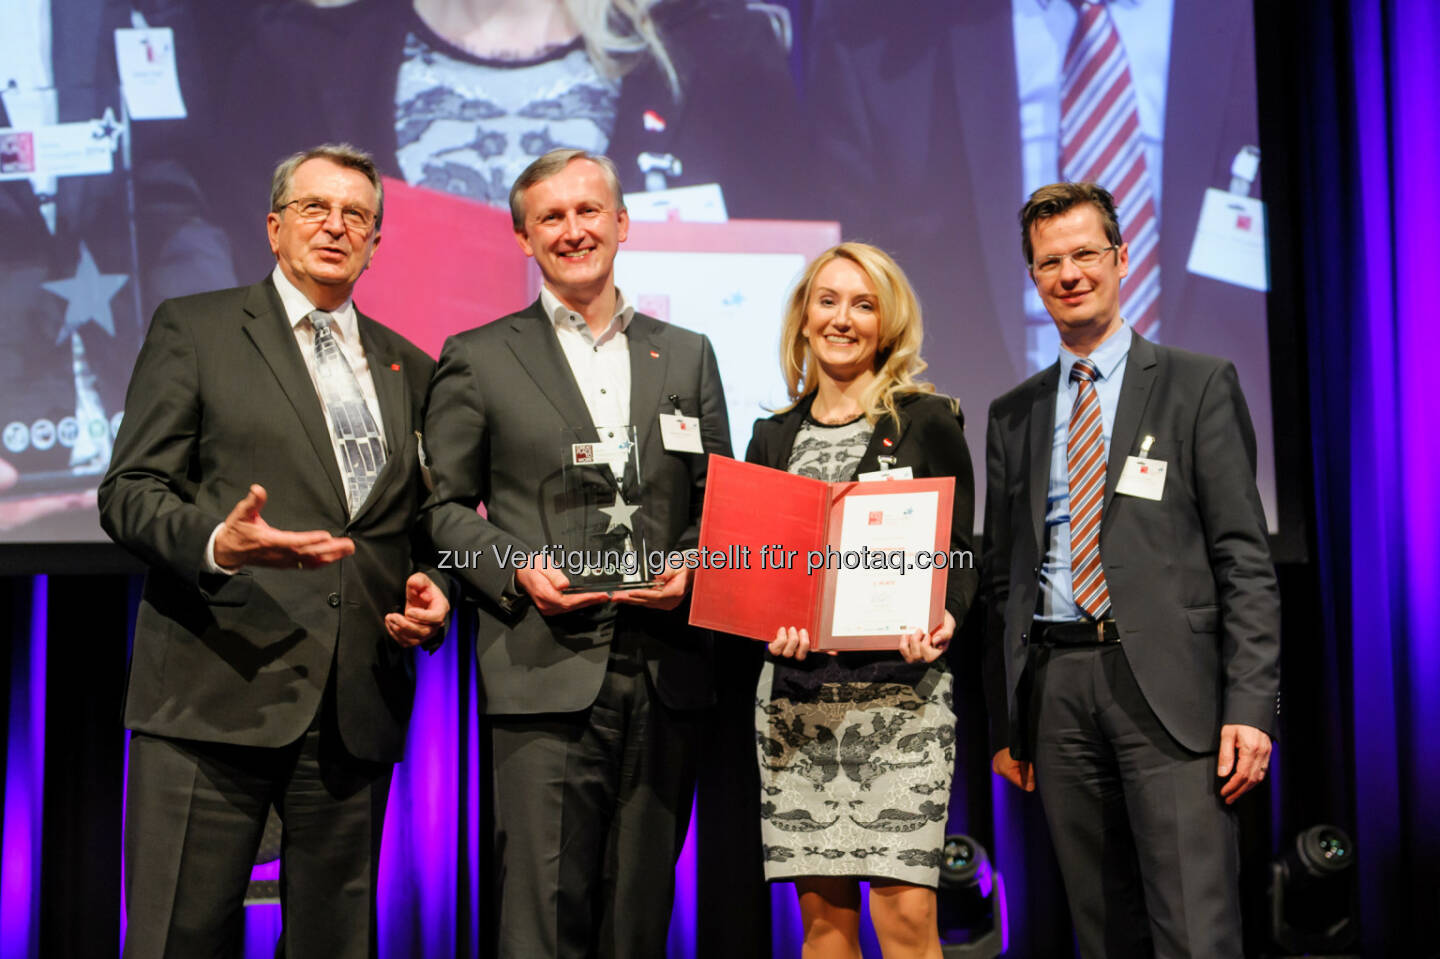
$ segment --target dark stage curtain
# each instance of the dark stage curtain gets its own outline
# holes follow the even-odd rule
[[[1286,733],[1279,807],[1282,839],[1317,821],[1336,822],[1354,836],[1360,884],[1362,942],[1365,956],[1440,956],[1440,755],[1428,742],[1440,725],[1440,457],[1432,426],[1440,409],[1435,386],[1434,217],[1440,184],[1440,8],[1430,0],[1351,0],[1275,9],[1258,3],[1262,97],[1269,86],[1262,122],[1286,153],[1284,182],[1268,181],[1292,215],[1272,225],[1272,242],[1286,253],[1287,284],[1271,296],[1272,318],[1280,295],[1289,295],[1303,326],[1307,349],[1289,360],[1307,369],[1313,485],[1314,630],[1286,635]]]

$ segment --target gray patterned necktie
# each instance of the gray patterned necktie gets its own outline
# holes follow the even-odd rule
[[[322,399],[328,411],[334,437],[338,445],[341,470],[345,480],[349,507],[352,516],[365,501],[386,459],[380,432],[360,389],[355,373],[339,348],[331,328],[333,318],[330,313],[316,310],[309,315],[315,332],[314,346],[316,371]]]

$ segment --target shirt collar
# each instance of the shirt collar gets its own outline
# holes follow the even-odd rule
[[[542,309],[555,327],[576,329],[595,340],[596,345],[601,345],[618,333],[626,332],[633,318],[635,310],[626,300],[622,292],[617,287],[615,312],[611,323],[600,337],[594,338],[590,333],[588,326],[580,315],[563,304],[548,287],[542,286],[540,293]]]
[[[1128,355],[1133,335],[1131,328],[1122,320],[1122,327],[1101,343],[1087,358],[1096,366],[1099,380],[1108,380],[1113,376],[1118,366]],[[1060,382],[1062,390],[1070,381],[1070,371],[1080,358],[1062,346],[1059,351],[1060,371]]]
[[[309,300],[288,278],[277,264],[272,274],[272,279],[279,295],[289,324],[293,331],[317,309]],[[352,299],[347,298],[341,306],[334,310],[329,311],[342,339],[352,344],[357,343],[358,322]]]

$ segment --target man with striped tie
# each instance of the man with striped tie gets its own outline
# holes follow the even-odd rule
[[[1241,957],[1238,835],[1231,804],[1265,778],[1278,708],[1279,599],[1255,477],[1256,446],[1248,410],[1230,362],[1150,343],[1121,315],[1121,282],[1136,269],[1110,194],[1096,184],[1065,182],[1036,189],[1021,212],[1022,246],[1033,283],[1060,334],[1059,360],[992,403],[988,425],[984,584],[990,603],[984,658],[996,772],[1023,789],[1039,789],[1063,875],[1081,952],[1084,957]]]
[[[334,143],[293,155],[275,170],[267,226],[277,267],[259,284],[164,301],[157,310],[134,368],[110,470],[98,492],[105,532],[150,566],[134,632],[124,718],[131,733],[125,823],[127,958],[238,955],[244,940],[242,899],[271,806],[282,819],[283,955],[360,959],[375,956],[375,896],[382,824],[393,764],[401,758],[414,690],[413,646],[440,641],[449,608],[441,574],[416,564],[426,553],[414,525],[424,490],[416,435],[433,360],[394,332],[359,312],[350,294],[378,245],[383,214],[382,182],[368,154]]]

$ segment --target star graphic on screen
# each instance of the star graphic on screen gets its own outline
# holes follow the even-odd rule
[[[618,529],[633,530],[632,522],[633,514],[640,508],[640,504],[632,505],[626,504],[617,490],[614,505],[607,507],[600,507],[599,511],[610,517],[610,524],[604,532],[608,533]]]
[[[46,282],[42,284],[45,289],[67,301],[65,318],[56,341],[57,345],[92,319],[111,336],[115,336],[114,321],[109,301],[130,278],[125,274],[104,274],[100,272],[86,244],[82,241],[79,248],[79,258],[74,275],[67,279]]]

